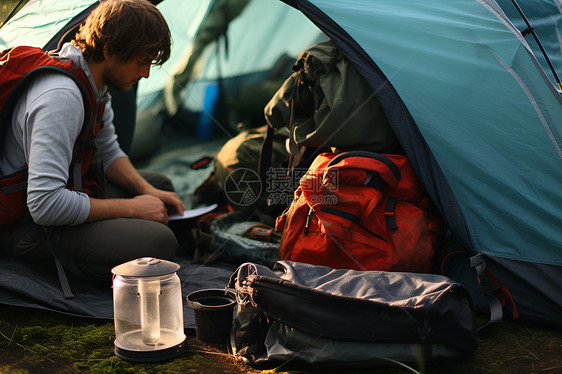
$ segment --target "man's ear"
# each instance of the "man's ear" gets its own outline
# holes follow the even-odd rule
[[[109,51],[109,49],[107,45],[105,47],[104,45],[103,52],[104,60],[108,60],[111,59],[112,55]]]

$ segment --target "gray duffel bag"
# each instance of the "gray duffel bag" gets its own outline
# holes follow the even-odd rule
[[[277,261],[272,270],[262,265],[247,263],[240,266],[230,279],[229,288],[236,288],[238,303],[237,315],[232,329],[230,346],[235,356],[258,369],[279,368],[286,370],[299,370],[329,368],[373,367],[394,364],[412,364],[421,367],[436,361],[441,362],[474,352],[477,346],[476,323],[468,293],[461,285],[442,275],[376,271],[337,270],[326,267],[287,261]]]

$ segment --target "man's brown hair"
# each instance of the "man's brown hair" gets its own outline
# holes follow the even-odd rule
[[[86,59],[99,62],[104,60],[104,47],[113,55],[124,61],[139,57],[152,59],[152,64],[161,65],[170,57],[170,46],[171,40],[169,28],[164,18],[155,6],[146,0],[102,0],[99,5],[88,17],[77,33],[72,43],[81,49]]]

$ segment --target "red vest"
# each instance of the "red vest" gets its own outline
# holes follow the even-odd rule
[[[85,109],[84,122],[80,135],[74,146],[72,162],[70,166],[70,177],[67,185],[69,189],[79,190],[95,197],[99,188],[96,180],[87,175],[93,160],[95,152],[93,142],[102,126],[101,119],[104,107],[103,103],[96,103],[94,92],[83,70],[68,59],[64,59],[49,55],[37,47],[20,46],[0,52],[0,147],[4,142],[4,136],[11,123],[12,114],[16,103],[21,93],[25,92],[29,82],[39,75],[45,72],[57,72],[72,78],[79,88],[82,94]],[[4,176],[0,170],[0,225],[5,225],[16,221],[24,215],[26,209],[27,169]]]

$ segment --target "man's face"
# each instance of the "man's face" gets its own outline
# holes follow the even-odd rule
[[[104,84],[117,90],[122,91],[127,91],[142,78],[148,78],[151,65],[152,59],[144,57],[134,58],[127,61],[120,60],[114,56],[110,56],[106,61],[103,77]]]

